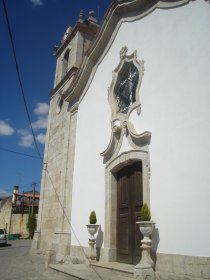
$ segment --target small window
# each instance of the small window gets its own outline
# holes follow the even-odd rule
[[[127,113],[130,106],[135,102],[136,102],[136,92],[137,86],[139,79],[139,72],[137,68],[133,63],[134,62],[125,62],[123,66],[118,75],[117,84],[116,82],[115,89],[115,97],[119,108],[119,112],[123,113]]]

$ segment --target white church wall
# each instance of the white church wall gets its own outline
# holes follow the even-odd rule
[[[111,74],[119,62],[119,51],[125,44],[130,54],[137,48],[139,59],[145,60],[145,72],[140,90],[140,98],[142,106],[142,111],[140,117],[134,112],[130,118],[139,132],[147,130],[152,133],[150,149],[151,165],[150,198],[152,217],[156,223],[159,238],[156,231],[157,252],[175,254],[209,256],[210,246],[206,241],[210,235],[210,225],[206,220],[210,207],[208,201],[210,190],[208,184],[210,177],[208,170],[210,159],[209,145],[210,141],[210,134],[208,121],[210,117],[209,109],[210,99],[208,92],[210,87],[209,77],[210,69],[210,34],[209,30],[210,18],[209,3],[197,0],[183,7],[167,10],[156,10],[146,17],[137,21],[122,24],[114,42],[99,67],[86,94],[79,107],[77,126],[76,151],[74,173],[72,216],[72,224],[83,246],[87,246],[88,238],[86,227],[90,211],[95,209],[98,219],[98,224],[102,224],[102,231],[104,231],[105,177],[105,166],[100,154],[108,145],[111,132],[110,120],[111,114],[107,98],[107,88],[111,82]],[[198,234],[198,229],[202,223],[202,235]],[[72,244],[78,245],[76,240],[72,235]]]
[[[104,232],[104,213],[105,203],[104,199],[105,193],[105,173],[103,159],[100,154],[106,147],[111,133],[109,120],[111,112],[110,111],[107,99],[107,89],[109,85],[111,77],[111,73],[105,70],[108,69],[102,65],[99,68],[100,69],[95,76],[92,84],[88,90],[87,94],[83,100],[79,107],[77,122],[77,126],[76,145],[73,188],[72,211],[72,224],[83,245],[88,247],[88,237],[87,230],[85,225],[89,223],[89,215],[92,210],[95,210],[98,219],[97,223],[102,225],[102,231]],[[72,244],[77,245],[78,244],[74,236],[72,236]],[[104,73],[102,80],[101,78],[101,73]]]

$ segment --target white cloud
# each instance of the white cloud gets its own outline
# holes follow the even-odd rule
[[[19,146],[30,148],[33,148],[33,137],[29,129],[25,128],[27,129],[20,129],[19,128],[18,133],[21,135],[20,140],[18,143]]]
[[[0,135],[9,136],[13,134],[14,133],[14,129],[5,121],[0,121]]]
[[[35,114],[37,119],[33,122],[32,123],[32,127],[34,131],[43,130],[46,130],[47,126],[48,119],[49,105],[46,103],[37,102],[34,110],[34,114]],[[34,147],[33,142],[34,141],[33,136],[31,132],[30,127],[26,127],[28,128],[20,129],[17,131],[20,136],[20,140],[17,144],[23,147],[32,148]],[[36,137],[37,142],[41,143],[39,144],[44,144],[45,142],[45,131],[44,132],[40,132]]]
[[[49,104],[45,103],[37,102],[36,107],[34,110],[34,113],[37,115],[44,115],[48,114],[49,110]]]
[[[37,135],[36,138],[39,143],[44,144],[45,144],[45,139],[46,135],[43,133],[41,133]]]
[[[43,2],[40,0],[30,0],[30,3],[31,1],[34,5],[35,6],[39,6],[43,5]]]
[[[47,127],[47,120],[48,120],[47,116],[44,116],[40,117],[34,122],[32,124],[33,129],[46,129]]]
[[[49,109],[49,105],[46,103],[37,102],[36,106],[34,110],[34,112],[38,119],[32,123],[33,130],[34,129],[46,129],[47,127],[47,122]]]
[[[0,198],[2,198],[7,197],[12,195],[12,193],[10,193],[3,189],[0,189]]]

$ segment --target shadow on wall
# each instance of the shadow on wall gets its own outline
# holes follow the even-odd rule
[[[152,254],[151,253],[152,257],[152,258],[154,262],[154,267],[156,264],[156,254],[159,242],[160,242],[159,233],[158,227],[157,229],[156,227],[153,231],[151,238],[152,236],[152,250],[151,248]]]
[[[98,230],[98,234],[96,240],[96,260],[99,261],[100,257],[100,253],[103,242],[104,233],[101,229],[101,225]]]

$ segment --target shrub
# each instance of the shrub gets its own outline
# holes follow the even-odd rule
[[[140,213],[140,217],[142,221],[150,221],[151,219],[151,215],[150,210],[147,204],[145,202],[141,208]]]
[[[89,223],[92,224],[96,224],[97,220],[96,214],[95,211],[92,211],[90,214],[89,219]]]
[[[33,239],[34,233],[36,229],[37,223],[35,214],[29,213],[27,224],[27,228],[29,232],[29,236],[32,240]]]

